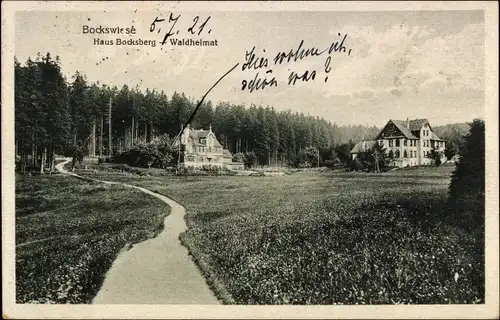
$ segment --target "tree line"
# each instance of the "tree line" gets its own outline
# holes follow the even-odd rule
[[[182,93],[173,92],[169,97],[165,92],[147,88],[129,87],[126,83],[120,88],[96,82],[89,82],[84,74],[78,71],[68,80],[62,75],[60,58],[47,54],[28,59],[23,65],[15,58],[15,126],[16,152],[23,171],[27,166],[38,168],[43,172],[45,168],[53,170],[55,154],[82,158],[84,156],[107,156],[120,154],[131,149],[138,144],[148,142],[163,135],[173,138],[180,133],[181,127],[190,117],[198,102]],[[341,126],[321,118],[290,111],[277,111],[271,106],[233,104],[222,101],[213,106],[211,101],[206,101],[200,106],[190,126],[196,129],[207,129],[211,125],[221,144],[233,154],[254,154],[256,164],[263,165],[285,164],[294,166],[305,165],[323,165],[328,161],[349,162],[349,153],[355,142],[364,139],[370,139],[378,133],[379,128],[362,126]]]
[[[69,81],[62,75],[60,58],[47,53],[43,56],[39,54],[34,60],[30,58],[23,64],[15,59],[15,127],[16,153],[24,167],[28,165],[43,168],[53,168],[54,156],[58,154],[70,156],[77,152],[85,156],[105,156],[118,154],[131,149],[135,145],[165,134],[171,137],[175,137],[194,110],[198,101],[189,98],[183,93],[174,92],[170,97],[163,90],[132,88],[125,84],[120,88],[96,82],[90,83],[82,73],[77,71]],[[375,135],[378,131],[377,127],[354,126],[339,126],[323,119],[288,110],[279,112],[270,106],[242,105],[220,102],[215,107],[208,100],[199,107],[190,127],[207,129],[210,125],[223,146],[233,153],[255,152],[258,164],[295,164],[298,156],[307,148],[313,147],[319,150],[322,161],[330,159],[334,148],[346,144],[339,154],[344,160],[348,160],[348,148],[355,141]]]

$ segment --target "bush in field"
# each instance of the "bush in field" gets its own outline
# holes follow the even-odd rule
[[[428,155],[428,158],[432,159],[433,163],[437,166],[441,165],[442,162],[441,159],[443,155],[442,152],[440,152],[433,148]]]
[[[301,162],[296,166],[299,168],[311,168],[312,166],[310,162],[306,161],[305,162]]]
[[[245,162],[245,158],[246,158],[244,153],[241,152],[233,154],[232,159],[233,162],[238,162],[243,163]]]
[[[445,150],[444,152],[447,160],[451,160],[457,153],[457,150],[454,144],[449,142],[447,143],[446,144]]]
[[[351,155],[350,152],[354,146],[355,144],[351,139],[349,142],[338,145],[334,148],[336,155],[342,162],[346,163],[350,163],[351,159]]]
[[[167,168],[175,158],[175,151],[172,147],[171,149],[172,141],[166,134],[152,140],[151,142],[138,144],[128,151],[114,157],[112,162],[119,163],[124,163],[133,166],[148,168],[152,167],[159,168]]]
[[[296,160],[297,161],[296,165],[300,168],[308,168],[313,166],[317,168],[319,156],[319,152],[317,148],[315,147],[307,147],[309,148],[302,149],[298,152]]]
[[[359,153],[357,159],[361,164],[362,168],[371,171],[377,171],[376,162],[378,162],[378,171],[385,171],[385,169],[389,164],[390,160],[386,152],[384,147],[376,143],[373,148],[364,152]],[[357,163],[355,166],[359,166]]]
[[[334,160],[325,160],[323,163],[326,167],[334,169],[332,168],[334,168],[336,164]]]
[[[344,165],[338,157],[334,157],[334,158],[323,161],[323,165],[331,169],[334,169],[339,168],[344,166]],[[334,151],[333,152],[334,154]]]
[[[243,155],[245,155],[244,161],[245,165],[247,168],[251,168],[255,165],[257,158],[256,154],[253,152],[247,152]]]
[[[353,159],[350,166],[351,170],[358,171],[362,171],[364,167],[363,163],[357,158]]]
[[[455,219],[461,221],[463,225],[481,229],[484,229],[485,199],[485,125],[483,120],[475,119],[470,125],[470,131],[464,138],[464,144],[459,152],[460,158],[455,170],[452,175],[452,180],[450,186],[450,204],[451,212]]]
[[[236,175],[236,172],[232,171],[225,167],[221,167],[212,165],[204,165],[201,167],[196,167],[190,166],[182,168],[178,173],[179,175],[190,176],[229,176]]]

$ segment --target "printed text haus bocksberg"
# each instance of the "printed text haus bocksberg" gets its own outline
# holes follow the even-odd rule
[[[407,119],[406,121],[402,120],[389,120],[383,128],[373,140],[362,141],[357,143],[351,151],[352,159],[355,159],[360,152],[366,151],[372,149],[377,143],[382,146],[390,159],[392,159],[390,165],[401,167],[423,165],[430,165],[433,160],[429,157],[432,149],[441,153],[444,162],[445,141],[439,138],[434,132],[427,119],[419,119],[411,120]]]

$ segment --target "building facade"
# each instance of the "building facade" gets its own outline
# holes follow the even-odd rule
[[[187,167],[201,167],[205,166],[230,167],[232,162],[232,154],[220,144],[210,125],[209,130],[198,130],[192,129],[189,124],[184,130],[180,140],[183,147],[183,154],[181,157],[183,165]]]
[[[373,140],[363,141],[357,143],[350,152],[353,160],[361,152],[370,150],[377,144],[381,146],[385,149],[386,155],[391,160],[390,165],[400,167],[424,165],[429,165],[433,162],[430,156],[432,150],[439,151],[442,155],[442,163],[446,160],[444,155],[445,145],[445,141],[439,138],[434,132],[427,119],[419,119],[411,120],[407,119],[406,121],[402,120],[389,120],[383,128]]]

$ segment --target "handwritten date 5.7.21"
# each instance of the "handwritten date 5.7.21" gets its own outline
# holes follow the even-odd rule
[[[187,33],[189,35],[202,35],[203,33],[210,34],[211,30],[207,25],[211,17],[210,15],[206,18],[200,18],[200,16],[195,16],[189,24],[189,27],[186,28],[176,27],[182,15],[176,15],[170,12],[168,19],[161,19],[158,17],[155,18],[150,27],[150,32],[155,32],[160,33],[162,29],[161,30],[162,25],[167,30],[161,43],[163,46],[167,41],[169,37],[177,35],[183,35],[179,32]]]

